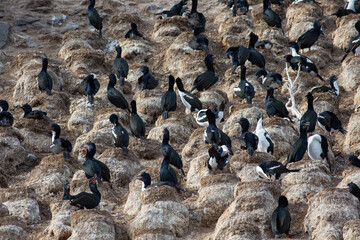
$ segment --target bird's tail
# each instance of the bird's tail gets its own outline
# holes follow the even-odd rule
[[[301,170],[299,169],[295,169],[289,170],[288,168],[288,172],[299,172]]]
[[[254,151],[253,147],[249,146],[248,145],[247,149],[250,156],[253,156],[254,152]]]
[[[165,110],[162,115],[164,120],[166,120],[168,117],[168,111]]]
[[[196,89],[196,85],[195,87],[194,85],[190,91],[191,92]]]
[[[49,121],[52,121],[48,116],[44,115],[43,114],[42,118]]]
[[[145,141],[147,140],[143,137],[145,136],[140,136],[140,139],[144,141]]]
[[[119,80],[120,86],[123,86],[125,82],[125,77],[126,77],[124,72],[125,71],[121,70],[119,76]]]
[[[184,177],[185,176],[186,176],[184,171],[182,167],[181,169],[180,169]]]
[[[124,146],[122,149],[125,155],[128,155],[128,151],[127,147]]]
[[[63,153],[64,159],[69,161],[71,158],[70,153],[67,151],[63,151]]]
[[[99,37],[102,38],[102,30],[99,30]]]
[[[237,66],[238,65],[233,65],[230,71],[232,73],[236,70]]]
[[[102,177],[100,177],[96,175],[95,175],[97,180],[99,184],[102,184],[103,182],[101,178]]]
[[[325,80],[317,73],[317,77],[323,81]]]
[[[94,102],[94,96],[92,95],[88,95],[88,102],[92,105]]]
[[[47,96],[48,95],[52,95],[51,90],[52,89],[46,89]]]
[[[247,95],[246,98],[247,104],[252,104],[252,97],[249,95]]]
[[[208,45],[207,47],[204,43],[202,46],[203,50],[207,53],[209,53],[209,50]]]
[[[346,134],[348,132],[343,128],[341,126],[339,130],[342,134]]]
[[[348,53],[346,53],[341,60],[342,63],[348,55]]]

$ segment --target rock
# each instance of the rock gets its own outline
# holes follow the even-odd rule
[[[114,223],[112,217],[109,213],[105,211],[91,210],[80,210],[82,211],[77,211],[71,214],[71,221],[72,233],[69,240],[82,239],[94,239],[115,240],[115,228]],[[117,236],[120,238],[121,240],[121,236]]]
[[[57,25],[57,26],[61,26],[66,20],[66,15],[62,14],[58,15],[55,15],[47,19],[47,23],[52,26]]]
[[[186,234],[189,226],[189,214],[188,209],[181,203],[175,188],[168,186],[161,186],[147,189],[141,193],[141,198],[143,204],[140,211],[135,218],[130,224],[129,230],[131,239],[141,238],[143,234],[152,234],[154,233],[164,235],[169,235],[173,237],[181,237]]]
[[[147,62],[152,58],[153,48],[149,42],[145,40],[141,39],[125,39],[122,43],[122,57],[128,60],[138,61],[143,62]]]
[[[112,186],[119,187],[119,186],[124,187],[128,185],[133,178],[143,167],[138,161],[135,154],[131,152],[127,155],[124,154],[121,148],[111,148],[104,151],[98,158],[98,160],[106,164],[111,170],[111,180]]]
[[[228,100],[225,93],[219,90],[215,90],[217,91],[205,91],[200,93],[200,97],[199,99],[202,103],[203,104],[203,108],[210,107],[211,105],[216,106],[217,110],[218,109],[222,102],[228,102]]]
[[[352,91],[356,90],[360,83],[360,77],[358,73],[357,68],[358,67],[360,63],[360,59],[355,57],[356,58],[349,56],[348,57],[342,64],[343,70],[339,76],[338,77],[338,83],[341,87],[342,85],[346,91]]]
[[[184,31],[190,30],[187,18],[186,18],[179,16],[173,16],[175,17],[171,17],[163,19],[157,20],[154,26],[153,34],[153,38],[157,40],[158,41],[169,41],[173,40]]]
[[[5,216],[7,217],[2,217],[0,223],[0,239],[4,240],[23,239],[27,239],[27,234],[24,229],[26,227],[26,223],[19,217],[11,216]]]
[[[63,187],[66,179],[70,179],[74,172],[74,168],[68,161],[64,160],[63,153],[46,157],[41,160],[40,164],[35,167],[25,181],[25,186],[30,186],[34,188],[37,194],[42,196],[50,194],[55,194],[59,192],[63,192]]]
[[[199,191],[198,190],[199,197],[197,200],[197,211],[199,211],[202,216],[201,219],[201,226],[209,227],[214,224],[224,211],[232,202],[234,199],[234,190],[235,186],[238,182],[238,179],[232,174],[218,174],[204,177],[200,180],[201,184]]]
[[[2,204],[0,206],[0,217],[8,216],[9,215],[9,211],[6,205]]]
[[[52,119],[60,119],[64,116],[69,115],[69,111],[68,108],[70,104],[69,99],[69,95],[65,93],[61,92],[53,92],[51,96],[50,97],[45,93],[37,94],[29,103],[29,105],[31,105],[33,109],[40,109],[45,112],[46,112],[48,117]],[[61,136],[64,137],[64,134],[62,130]],[[56,111],[53,110],[56,109]]]
[[[123,13],[119,15],[112,15],[109,20],[108,24],[110,31],[109,30],[109,35],[114,39],[124,38],[126,33],[130,28],[130,23],[132,22],[137,23],[138,26],[143,25],[144,23],[140,17],[134,14]]]
[[[297,37],[293,35],[294,34],[298,35],[294,32],[297,27],[302,27],[299,23],[308,22],[313,22],[318,18],[322,17],[322,11],[320,6],[316,4],[308,4],[304,3],[306,4],[295,4],[291,5],[287,8],[286,15],[286,29],[290,29],[289,36],[290,39],[297,39]]]
[[[359,20],[350,15],[347,16],[343,17],[337,25],[338,25],[336,29],[332,34],[333,42],[334,46],[335,46],[341,49],[346,49],[347,46],[350,42],[353,37],[357,36],[357,34],[355,30],[355,23]]]
[[[143,120],[145,125],[149,125],[155,122],[156,120],[162,113],[160,108],[161,104],[161,100],[163,93],[159,92],[160,91],[153,89],[155,90],[138,91],[133,97],[134,100],[136,100],[138,113],[145,115],[145,113],[148,120],[149,121],[145,121],[146,117],[145,119],[141,114],[140,116]],[[171,112],[169,114],[171,117]]]
[[[70,108],[70,113],[71,115],[69,121],[68,119],[67,127],[70,133],[75,135],[75,137],[76,137],[82,134],[86,134],[92,129],[94,122],[95,114],[93,109],[87,105],[87,99],[78,99],[80,100],[76,100],[72,101]]]
[[[198,157],[203,156],[206,154],[208,154],[208,150],[211,146],[205,144],[203,138],[203,134],[205,129],[203,126],[202,128],[198,128],[194,130],[190,137],[188,142],[184,147],[182,151],[181,155],[183,162],[190,162],[194,159]]]
[[[145,141],[140,140],[139,138],[131,137],[129,143],[129,147],[128,149],[136,154],[140,159],[151,160],[158,158],[162,158],[161,143],[158,141],[152,139],[148,139]]]
[[[233,201],[220,217],[217,222],[214,233],[209,239],[242,239],[244,236],[253,237],[249,239],[261,239],[260,236],[268,238],[274,236],[270,228],[270,221],[273,210],[277,207],[277,200],[280,194],[280,190],[273,183],[260,181],[253,181],[251,182],[240,182],[236,185],[234,193],[235,200]]]
[[[142,204],[140,196],[141,195],[142,183],[139,181],[135,179],[129,183],[129,194],[127,198],[126,202],[124,206],[124,213],[131,217],[133,219],[138,213],[141,209]]]
[[[193,190],[198,190],[200,187],[200,180],[204,177],[209,175],[209,170],[207,167],[207,161],[209,157],[207,150],[203,150],[200,152],[201,151],[196,151],[198,156],[192,158],[189,164],[189,169],[186,176],[187,179],[186,184],[186,188]],[[182,158],[184,163],[184,159],[187,159],[183,157]],[[185,162],[186,166],[189,163]]]
[[[352,114],[349,120],[347,127],[346,126],[347,132],[344,143],[344,150],[346,150],[348,152],[352,152],[357,151],[360,147],[360,137],[359,139],[360,129],[358,123],[360,120],[360,115],[357,111],[357,113]]]
[[[354,219],[356,220],[353,220],[346,222],[343,228],[343,239],[345,240],[358,239],[360,236],[360,220],[358,219]]]
[[[69,22],[68,24],[61,29],[60,33],[64,34],[69,31],[73,30],[77,30],[79,27],[79,25],[72,22]]]
[[[308,232],[312,239],[341,239],[343,235],[343,230],[344,224],[350,220],[357,219],[359,218],[359,214],[357,210],[357,205],[358,203],[351,194],[342,189],[330,188],[326,188],[309,199],[309,207],[305,218],[304,225],[305,231]]]
[[[9,27],[11,26],[7,23],[0,23],[0,49],[6,45],[8,37],[9,31]]]

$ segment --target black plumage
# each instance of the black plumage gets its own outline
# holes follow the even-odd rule
[[[287,162],[285,166],[289,163],[292,162],[296,162],[301,161],[307,149],[307,129],[309,125],[309,122],[304,121],[306,120],[301,120],[300,123],[300,135],[296,142],[292,145],[288,154],[287,158]]]
[[[191,48],[195,50],[202,50],[206,52],[207,53],[209,53],[209,49],[208,46],[209,42],[207,38],[199,34],[202,32],[201,28],[197,28],[197,26],[194,30],[194,34],[192,38],[188,43],[190,47]]]
[[[205,64],[208,70],[198,76],[197,77],[194,82],[193,85],[192,89],[189,91],[191,92],[195,89],[197,89],[199,91],[203,91],[208,89],[212,86],[218,81],[218,77],[216,76],[215,75],[215,70],[213,64],[213,59],[216,56],[209,54],[205,57]]]
[[[146,66],[142,66],[140,70],[143,74],[138,80],[139,88],[140,90],[149,89],[153,89],[157,87],[158,83],[158,81],[154,78],[150,72],[149,68]]]
[[[99,36],[102,37],[102,30],[103,26],[102,24],[102,20],[97,11],[94,7],[95,5],[95,0],[89,0],[88,13],[88,18],[91,25],[95,27],[99,32]]]
[[[228,0],[227,5],[230,8],[232,8],[233,16],[235,16],[237,15],[237,11],[240,10],[240,14],[245,15],[249,10],[249,5],[247,1],[248,0]]]
[[[170,148],[166,148],[165,150],[165,154],[166,153],[161,165],[160,170],[160,181],[168,182],[172,183],[176,185],[178,184],[178,182],[175,170],[170,166],[170,156],[171,152]]]
[[[359,21],[355,24],[355,28],[358,33],[358,35],[352,38],[348,45],[347,46],[345,50],[345,52],[346,52],[341,61],[341,62],[344,61],[348,54],[351,52],[354,54],[358,54],[358,53],[360,50],[360,21]]]
[[[112,131],[112,137],[115,147],[121,147],[125,155],[129,154],[128,153],[128,149],[127,148],[129,144],[129,136],[127,130],[119,123],[118,118],[116,114],[111,114],[109,118],[110,122],[113,124]]]
[[[187,4],[188,0],[181,0],[181,1],[173,6],[170,10],[166,10],[158,13],[155,13],[155,15],[162,15],[163,19],[164,18],[176,16],[181,16],[182,11],[183,7]]]
[[[291,221],[291,217],[288,208],[287,210],[288,203],[288,199],[284,196],[280,196],[278,202],[278,206],[274,211],[271,218],[271,222],[272,230],[275,236],[275,238],[280,238],[282,234],[286,233],[287,237],[289,234]]]
[[[330,15],[331,16],[341,17],[352,14],[356,14],[353,10],[349,9],[345,9],[341,8],[339,9],[335,12]]]
[[[339,87],[337,82],[337,78],[338,79],[336,75],[332,74],[329,79],[330,87],[324,85],[322,86],[313,88],[311,91],[312,94],[319,92],[329,92],[334,94],[338,96],[339,94]]]
[[[70,195],[70,185],[68,181],[64,184],[64,193],[63,200],[70,200],[70,204],[77,207],[81,209],[92,209],[98,206],[101,200],[101,195],[97,188],[96,183],[96,179],[92,177],[89,181],[89,187],[92,193],[84,192],[82,192],[76,195]]]
[[[47,113],[39,110],[32,110],[32,108],[29,104],[25,104],[20,108],[22,108],[24,112],[24,116],[22,117],[27,118],[37,119],[39,120],[43,119],[51,121],[51,120],[48,116],[47,118]]]
[[[342,127],[342,123],[334,113],[329,111],[324,111],[318,115],[318,120],[317,118],[320,127],[331,134],[333,132],[336,130],[339,130],[342,134],[346,134],[348,132]]]
[[[136,101],[134,100],[129,104],[131,104],[132,112],[131,110],[130,122],[129,127],[132,134],[134,136],[141,139],[141,140],[145,141],[145,126],[143,121],[137,113],[136,105]]]
[[[349,164],[360,168],[360,161],[357,157],[353,155],[349,155],[348,158],[348,160]]]
[[[251,83],[246,80],[246,68],[245,66],[241,66],[241,78],[239,83],[238,86],[233,89],[235,94],[242,99],[246,99],[247,104],[252,104],[252,99],[254,98],[255,94],[255,90]]]
[[[176,109],[177,104],[176,103],[177,97],[175,92],[174,89],[175,78],[171,75],[169,75],[169,86],[168,91],[163,94],[161,101],[161,107],[162,115],[164,120],[168,118],[168,112],[171,111],[175,111]]]
[[[50,145],[50,152],[58,154],[58,153],[63,152],[64,159],[69,160],[71,159],[70,153],[72,150],[72,145],[70,141],[66,139],[60,138],[61,130],[60,126],[58,124],[54,123],[53,123],[51,127],[52,137],[52,145]]]
[[[309,127],[307,128],[307,132],[311,133],[311,132],[315,131],[316,124],[318,117],[317,119],[317,114],[314,109],[313,106],[313,97],[311,93],[310,92],[305,96],[307,97],[308,107],[307,111],[304,113],[300,120],[300,121],[305,120],[303,121],[309,122]]]
[[[192,29],[198,28],[202,30],[200,31],[204,31],[205,30],[206,20],[203,14],[197,11],[198,0],[192,0],[192,7],[190,12],[188,16],[188,21]]]
[[[257,67],[264,69],[265,71],[265,66],[266,62],[265,59],[262,54],[261,54],[255,49],[255,45],[258,40],[258,36],[252,32],[251,32],[249,36],[249,44],[248,48],[250,52],[248,60],[253,64],[259,66]]]
[[[88,142],[85,146],[86,151],[85,161],[82,166],[82,168],[85,172],[85,176],[89,179],[95,176],[99,183],[102,183],[102,181],[106,181],[110,183],[110,171],[108,167],[102,162],[94,158],[94,156],[96,152],[96,147],[94,143],[90,142]]]
[[[226,54],[227,58],[231,58],[232,60],[232,67],[230,71],[231,73],[235,71],[238,66],[244,66],[246,61],[249,59],[250,54],[250,50],[247,48],[243,46],[238,46],[240,47],[229,47],[231,48],[227,49]]]
[[[353,195],[358,198],[359,202],[360,200],[360,189],[355,183],[351,182],[348,185],[348,186],[347,190]]]
[[[189,92],[187,92],[184,88],[183,84],[180,78],[178,78],[177,77],[176,82],[178,88],[178,92],[180,96],[182,102],[185,106],[187,108],[192,112],[194,111],[197,112],[201,110],[202,108],[202,104],[200,100],[195,96]]]
[[[120,46],[116,46],[117,55],[113,63],[113,69],[116,75],[119,80],[120,86],[123,86],[125,82],[125,78],[127,78],[129,70],[129,66],[127,62],[124,58],[121,57],[122,49]]]
[[[178,153],[172,147],[169,143],[170,138],[170,134],[168,129],[166,127],[163,131],[162,150],[162,152],[164,156],[165,157],[167,153],[166,151],[168,150],[170,151],[169,156],[169,163],[175,167],[181,170],[182,173],[185,177],[185,174],[183,168],[183,164],[181,159]]]
[[[278,116],[284,118],[288,118],[292,123],[292,120],[289,115],[289,113],[284,103],[279,100],[278,100],[273,96],[274,92],[274,89],[271,87],[267,89],[267,94],[265,100],[266,111],[269,116]]]
[[[143,182],[143,188],[142,190],[153,187],[157,187],[167,185],[173,187],[178,190],[181,191],[185,191],[185,190],[178,186],[173,182],[167,181],[163,181],[157,182],[152,184],[151,182],[151,178],[150,174],[146,172],[142,172],[138,177],[137,175],[137,179]]]
[[[297,169],[291,170],[286,168],[283,164],[277,161],[266,161],[261,163],[256,167],[256,171],[257,173],[261,178],[268,179],[271,181],[281,180],[283,174],[286,174],[292,172],[298,172],[301,170]]]
[[[241,118],[238,123],[241,125],[242,129],[242,133],[240,137],[240,142],[242,151],[243,150],[247,150],[249,155],[252,156],[257,149],[258,141],[258,137],[254,134],[248,131],[250,126],[249,121],[245,118]]]
[[[129,105],[126,99],[122,94],[121,92],[117,90],[114,86],[116,85],[116,77],[114,74],[110,74],[109,77],[109,81],[107,89],[107,95],[108,99],[115,107],[123,109],[127,109],[130,113],[130,111]]]
[[[270,5],[270,0],[263,0],[263,10],[262,17],[265,22],[271,27],[273,27],[280,28],[282,31],[283,33],[282,27],[281,20],[277,13],[276,13],[271,9]]]
[[[262,85],[263,85],[267,88],[271,86],[272,87],[282,86],[283,85],[282,80],[282,76],[278,73],[271,73],[273,72],[268,73],[266,70],[262,69],[261,69],[257,71],[256,74],[257,77],[262,79]]]
[[[209,157],[207,161],[207,165],[209,169],[209,170],[213,170],[213,168],[218,168],[219,170],[223,170],[224,168],[228,163],[230,158],[230,154],[226,146],[222,145],[217,151],[213,146],[208,150]]]
[[[287,7],[285,1],[283,0],[270,0],[271,4],[275,4],[280,5],[286,7]]]
[[[9,106],[8,102],[5,100],[0,100],[0,126],[12,126],[14,122],[14,118],[12,114],[9,111],[8,113]]]
[[[131,25],[131,29],[125,34],[125,38],[130,38],[143,37],[143,36],[137,29],[137,24],[133,23],[129,24]]]
[[[98,91],[100,87],[100,82],[97,80],[95,75],[93,74],[89,74],[81,83],[80,87],[81,91],[84,95],[88,96],[88,100],[90,104],[93,104],[94,102],[94,96]]]
[[[48,59],[46,58],[42,58],[42,67],[41,71],[38,75],[38,86],[40,91],[47,91],[45,92],[49,95],[52,95],[51,91],[53,87],[53,81],[51,77],[48,73],[47,71],[48,63]]]
[[[311,46],[313,46],[318,39],[321,33],[324,34],[321,27],[323,23],[322,19],[318,18],[319,19],[316,19],[312,28],[303,34],[298,38],[297,43],[298,44],[300,49],[311,48]]]
[[[218,149],[218,147],[221,142],[221,131],[217,128],[215,120],[215,114],[209,109],[207,109],[206,114],[209,124],[207,128],[205,129],[204,134],[204,140],[205,144],[210,144],[216,149]]]

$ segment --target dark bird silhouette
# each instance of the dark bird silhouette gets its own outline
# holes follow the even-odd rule
[[[205,129],[204,134],[204,140],[205,144],[210,144],[216,149],[218,149],[218,146],[221,142],[221,131],[217,128],[215,120],[215,114],[209,109],[206,110],[206,114],[208,121],[208,127]]]
[[[301,120],[300,123],[300,135],[296,142],[292,145],[288,154],[287,158],[287,162],[285,166],[289,163],[292,162],[296,162],[301,161],[307,149],[307,129],[310,123],[305,121],[306,120]]]
[[[207,165],[209,169],[209,170],[213,170],[215,168],[219,168],[217,169],[223,170],[226,165],[228,164],[230,157],[230,153],[228,148],[224,145],[223,145],[218,149],[220,150],[216,150],[213,146],[208,150],[209,157],[207,161]]]
[[[189,91],[191,92],[195,89],[197,89],[199,91],[203,91],[208,89],[212,86],[218,81],[218,77],[216,75],[215,77],[215,72],[213,64],[213,60],[215,57],[214,55],[208,54],[205,58],[205,64],[208,70],[198,76],[197,77],[194,82],[192,89]]]
[[[102,29],[103,25],[102,24],[102,20],[97,11],[94,7],[95,5],[95,0],[89,0],[88,13],[88,18],[91,25],[95,27],[99,32],[99,36],[102,37]]]
[[[24,116],[22,117],[27,118],[37,119],[39,120],[43,119],[51,121],[51,120],[48,116],[47,118],[47,113],[39,110],[32,110],[32,108],[29,104],[25,104],[20,108],[22,108],[24,112]]]
[[[70,204],[77,207],[81,209],[92,209],[98,206],[101,200],[101,195],[97,188],[96,183],[96,178],[91,178],[89,181],[89,187],[92,193],[84,192],[82,192],[76,195],[70,195],[70,185],[68,181],[65,182],[64,187],[64,191],[63,200],[70,200]]]
[[[316,87],[311,90],[311,92],[312,94],[320,92],[329,92],[334,94],[338,96],[339,94],[339,87],[337,82],[337,78],[338,79],[336,75],[332,74],[329,79],[330,87],[324,85],[320,87]]]
[[[247,150],[249,155],[252,156],[257,149],[258,143],[258,137],[254,134],[248,131],[250,126],[249,121],[245,118],[241,118],[238,123],[241,125],[242,129],[242,133],[240,137],[241,149],[243,150]]]
[[[137,29],[137,24],[133,23],[129,24],[131,25],[131,29],[125,34],[125,38],[130,38],[143,37],[143,36]]]
[[[130,113],[129,105],[126,99],[121,93],[121,92],[116,89],[115,88],[116,81],[116,77],[114,74],[110,74],[109,77],[109,81],[107,89],[107,95],[108,99],[115,107],[123,109],[127,109]]]
[[[270,1],[272,5],[273,4],[279,5],[285,7],[287,7],[285,1],[283,0],[272,0]]]
[[[170,10],[166,10],[158,13],[155,13],[155,15],[161,15],[163,19],[164,18],[176,16],[180,16],[182,15],[182,11],[183,7],[187,4],[188,0],[181,0],[181,1],[173,6]]]
[[[51,91],[53,86],[53,81],[51,77],[48,73],[47,71],[48,63],[48,59],[46,58],[42,58],[42,67],[41,71],[38,75],[38,86],[40,91],[47,91],[45,92],[49,95],[52,95]]]
[[[245,15],[249,10],[249,5],[247,1],[248,0],[228,0],[227,5],[228,7],[232,9],[233,15],[234,16],[238,15],[237,14],[237,11],[240,10],[240,14]]]
[[[272,230],[275,236],[275,238],[280,238],[283,233],[285,233],[288,237],[289,235],[291,221],[291,217],[289,212],[287,208],[288,204],[288,199],[284,196],[280,196],[278,202],[278,206],[274,211],[271,218],[271,222]]]
[[[304,113],[300,120],[300,121],[305,120],[303,121],[309,122],[310,125],[309,126],[307,130],[307,132],[311,133],[312,132],[315,130],[316,124],[318,117],[317,119],[317,114],[314,109],[313,106],[313,97],[311,93],[310,92],[305,96],[307,97],[308,107],[307,111]]]
[[[109,118],[110,121],[113,125],[112,130],[112,136],[115,147],[121,147],[125,155],[129,154],[128,153],[128,149],[127,148],[129,144],[129,136],[127,130],[119,123],[118,118],[116,114],[111,114]]]
[[[298,53],[299,49],[299,45],[295,42],[291,41],[287,44],[289,45],[292,51],[292,58],[288,57],[288,55],[285,56],[287,62],[290,62],[290,64],[293,69],[294,70],[298,70],[298,66],[300,65],[300,70],[305,72],[317,74],[315,75],[323,81],[325,80],[319,75],[318,70],[315,64],[312,60],[305,56]]]
[[[170,134],[168,129],[166,127],[163,131],[162,151],[162,152],[164,156],[165,157],[167,153],[165,152],[168,150],[170,151],[169,155],[169,163],[175,167],[181,170],[182,173],[185,177],[185,174],[183,170],[183,164],[181,159],[178,153],[172,147],[169,143],[170,138]]]
[[[282,76],[278,73],[271,73],[273,72],[268,73],[267,71],[263,69],[259,69],[256,73],[256,75],[257,77],[262,79],[262,85],[263,85],[267,88],[271,86],[272,87],[282,86],[283,85],[282,80]]]
[[[192,0],[192,7],[190,12],[188,16],[188,21],[192,29],[198,28],[202,30],[203,31],[205,30],[206,20],[203,14],[197,11],[198,0]]]
[[[321,128],[326,131],[330,133],[330,136],[335,130],[339,130],[342,134],[346,134],[348,132],[342,127],[342,123],[334,113],[329,111],[324,111],[318,115],[318,123]]]
[[[270,0],[263,0],[263,12],[262,17],[265,22],[271,27],[273,27],[280,28],[284,34],[284,32],[282,28],[281,20],[277,13],[276,13],[271,9],[270,4],[271,6]]]
[[[248,60],[253,64],[265,70],[265,66],[266,62],[265,59],[262,54],[261,54],[255,49],[255,45],[258,40],[258,36],[252,32],[251,32],[249,36],[249,44],[248,48],[250,52]]]
[[[100,82],[96,79],[96,75],[94,74],[89,74],[81,83],[80,87],[81,91],[84,95],[88,96],[88,102],[91,104],[95,103],[94,102],[94,96],[98,91],[100,87]]]
[[[274,89],[271,87],[267,89],[267,94],[265,100],[266,111],[269,116],[278,116],[283,118],[287,118],[292,122],[293,122],[289,115],[289,113],[284,103],[279,100],[278,100],[273,96],[274,92]]]
[[[348,185],[348,186],[347,190],[353,195],[358,198],[359,202],[360,200],[360,189],[355,183],[351,182]]]
[[[192,112],[197,112],[201,110],[202,108],[202,104],[200,100],[195,96],[189,92],[187,92],[184,88],[183,84],[180,78],[178,78],[177,77],[176,82],[178,88],[178,92],[182,102],[185,106],[187,108]]]
[[[53,123],[51,127],[52,137],[52,143],[50,146],[50,152],[58,154],[58,153],[63,152],[64,159],[69,160],[71,159],[70,153],[72,150],[72,145],[70,141],[66,139],[60,138],[61,130],[60,126],[58,124],[54,123]]]
[[[249,59],[250,54],[250,50],[247,48],[243,46],[238,46],[240,47],[229,47],[231,48],[227,49],[226,54],[227,58],[231,58],[232,60],[232,67],[230,71],[231,73],[235,71],[238,66],[244,66],[246,61]]]
[[[0,100],[0,126],[12,126],[14,122],[14,120],[13,116],[9,111],[8,113],[9,106],[8,102],[5,100]]]
[[[178,183],[178,182],[175,170],[170,166],[170,158],[171,152],[170,148],[166,148],[165,151],[165,156],[162,162],[160,170],[160,181],[173,183],[173,184],[177,185]]]
[[[169,75],[169,86],[168,91],[163,94],[161,101],[161,110],[163,114],[162,115],[164,120],[168,118],[168,112],[171,111],[175,111],[177,106],[176,101],[177,97],[175,92],[174,89],[175,78],[171,75]]]
[[[297,43],[298,44],[300,49],[310,48],[309,49],[310,51],[311,46],[313,46],[318,39],[320,35],[325,33],[322,31],[322,27],[323,23],[322,19],[318,18],[319,19],[316,19],[312,28],[303,34],[298,38]]]
[[[246,80],[246,68],[245,66],[241,66],[241,78],[239,83],[238,86],[233,89],[235,94],[242,99],[246,99],[247,104],[252,104],[252,99],[254,98],[255,94],[255,90],[251,83]]]
[[[357,157],[353,155],[349,155],[348,158],[348,162],[349,164],[360,168],[360,161]]]
[[[211,105],[209,108],[215,115],[215,119],[216,125],[219,125],[224,120],[223,115],[224,117],[225,102],[222,102],[219,108],[219,111],[217,111],[216,107],[215,107]],[[206,113],[207,109],[203,109],[199,111],[196,118],[196,122],[201,126],[208,126],[208,121]]]
[[[357,14],[353,11],[354,10],[341,8],[339,9],[335,12],[330,15],[331,16],[336,16],[337,18],[352,14]]]
[[[130,118],[130,122],[129,127],[132,134],[134,136],[141,139],[141,140],[145,141],[145,126],[143,121],[137,113],[136,105],[136,101],[134,99],[131,103],[131,107],[132,109]]]
[[[149,89],[153,89],[157,87],[158,83],[158,81],[154,78],[150,72],[149,68],[146,66],[142,66],[140,70],[143,74],[138,80],[138,82],[140,90]]]
[[[153,187],[157,187],[167,185],[173,187],[178,190],[181,191],[185,191],[185,190],[175,184],[174,183],[174,182],[167,181],[163,181],[157,182],[152,184],[151,182],[151,178],[150,174],[146,172],[142,172],[138,177],[137,175],[137,179],[141,181],[143,184],[142,190]]]
[[[85,146],[86,151],[85,161],[82,166],[82,168],[85,172],[85,176],[89,179],[95,176],[99,183],[102,183],[102,181],[106,181],[110,183],[110,171],[108,167],[102,162],[94,158],[94,156],[96,152],[96,147],[94,143],[90,142],[88,142]]]
[[[358,33],[358,35],[352,38],[348,45],[347,46],[345,50],[345,52],[346,52],[341,61],[342,63],[351,51],[354,55],[357,55],[360,50],[360,21],[359,21],[355,24],[355,28]]]
[[[191,48],[195,50],[202,50],[206,52],[207,53],[209,53],[209,49],[208,46],[209,42],[207,38],[199,34],[203,31],[201,30],[203,29],[195,27],[197,28],[194,29],[194,34],[192,39],[189,42],[190,49]]]
[[[300,170],[298,169],[290,170],[286,168],[283,164],[277,161],[267,161],[261,163],[256,167],[256,171],[258,175],[262,178],[272,181],[280,180],[283,176],[284,175],[290,172],[299,172]]]
[[[120,86],[123,86],[125,82],[125,78],[127,78],[129,70],[129,67],[127,61],[123,58],[121,57],[122,49],[120,46],[116,46],[117,55],[113,63],[113,69],[116,75],[119,80]]]

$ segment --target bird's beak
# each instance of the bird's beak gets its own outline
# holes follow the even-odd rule
[[[141,181],[143,181],[143,177],[139,175],[140,176],[138,176],[135,178]]]
[[[345,188],[345,190],[350,191],[350,189],[349,188]]]

